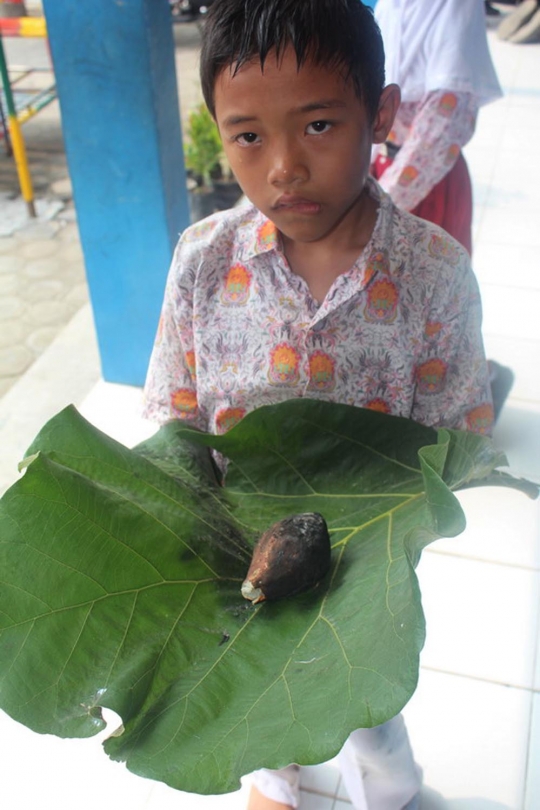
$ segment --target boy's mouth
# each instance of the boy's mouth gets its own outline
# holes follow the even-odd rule
[[[293,212],[300,213],[314,214],[319,212],[321,208],[320,204],[306,198],[292,195],[282,195],[272,206],[272,210],[289,210]]]

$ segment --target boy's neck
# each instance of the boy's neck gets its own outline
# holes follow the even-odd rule
[[[315,301],[322,303],[335,280],[352,267],[370,240],[377,220],[378,203],[365,191],[355,208],[354,215],[348,216],[329,234],[322,239],[312,242],[301,242],[292,240],[281,234],[283,249],[291,270],[305,280]]]

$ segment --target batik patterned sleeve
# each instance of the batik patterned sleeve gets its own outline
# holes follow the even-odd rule
[[[198,406],[197,396],[196,365],[193,336],[193,290],[196,274],[196,265],[189,257],[189,246],[180,241],[175,252],[168,277],[160,320],[148,371],[144,393],[145,404],[143,413],[145,417],[161,424],[174,419],[183,420],[200,429],[207,429],[206,421]]]
[[[493,425],[493,411],[488,372],[481,332],[482,313],[480,295],[476,279],[470,267],[469,258],[465,251],[453,240],[444,236],[432,236],[429,250],[446,254],[446,261],[441,264],[433,294],[428,305],[421,350],[417,356],[415,372],[415,393],[412,416],[415,421],[434,426],[461,429],[490,435]]]
[[[428,93],[419,105],[408,133],[394,161],[379,181],[384,190],[388,192],[396,205],[410,212],[424,199],[431,190],[451,169],[457,160],[462,148],[470,139],[474,132],[478,108],[475,96],[469,93],[439,90]]]

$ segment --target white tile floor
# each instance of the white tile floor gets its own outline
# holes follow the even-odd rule
[[[418,569],[427,621],[427,634],[418,689],[404,712],[417,757],[424,769],[423,810],[446,807],[452,810],[540,810],[540,505],[513,491],[485,489],[459,493],[468,519],[468,528],[458,539],[437,541],[425,554]],[[540,163],[537,149],[540,132],[540,45],[512,46],[491,38],[492,52],[506,96],[482,111],[476,135],[466,151],[476,191],[475,222],[475,268],[480,281],[485,311],[485,338],[488,354],[516,370],[516,383],[496,430],[495,441],[508,455],[511,472],[540,481]],[[99,739],[66,741],[37,736],[0,714],[0,806],[9,810],[83,810],[87,808],[145,810],[242,810],[246,790],[223,797],[203,797],[183,794],[133,776],[101,754]],[[70,400],[80,404],[82,412],[104,430],[129,445],[153,430],[138,418],[140,391],[95,381],[94,346],[87,311],[83,311],[0,410],[10,408],[12,421],[17,396],[23,413],[28,399],[34,397],[32,413],[19,420],[7,454],[22,453],[39,426]],[[306,769],[302,778],[305,810],[349,810],[350,805],[333,764]],[[90,371],[81,383],[66,365],[66,354],[90,357]],[[44,372],[54,393],[37,411],[35,403],[43,391]]]

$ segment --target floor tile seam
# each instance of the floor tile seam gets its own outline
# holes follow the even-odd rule
[[[540,599],[537,604],[534,639],[534,652],[532,666],[532,696],[540,695]],[[534,704],[533,700],[531,703],[531,713],[530,722],[532,726]]]
[[[507,129],[510,116],[506,114],[501,120],[500,124],[495,128],[496,134],[496,142],[491,141],[489,150],[494,157],[502,147],[503,140]],[[486,178],[485,187],[488,192],[492,188],[495,175],[498,165],[498,160],[493,160],[488,174]],[[482,206],[482,211],[477,224],[477,241],[479,241],[479,237],[486,207]],[[509,102],[512,93],[504,94],[504,88],[501,103]],[[513,77],[515,77],[517,68],[517,60],[513,67]],[[474,191],[474,168],[471,171],[473,182],[473,193]],[[465,157],[467,154],[467,149],[465,144]],[[479,118],[483,112],[480,109]]]
[[[529,336],[518,335],[499,331],[494,331],[494,329],[487,328],[487,325],[481,329],[485,344],[487,338],[508,341],[517,342],[524,345],[529,345],[533,348],[540,347],[540,340],[536,338]],[[487,308],[484,301],[484,316],[486,319]]]
[[[522,69],[525,58],[525,53],[522,48],[514,48],[507,53],[512,54],[511,65],[511,70],[504,84],[500,82],[503,95],[503,99],[511,99],[515,93],[516,83]],[[510,43],[500,43],[496,42],[494,47],[490,43],[490,49],[497,52],[493,54],[495,62],[498,55],[506,51]],[[496,38],[496,31],[488,37],[488,42],[491,37]]]
[[[515,570],[519,570],[533,573],[540,574],[540,564],[536,566],[532,566],[481,557],[474,555],[469,555],[461,553],[431,548],[426,548],[425,552],[443,556],[455,558],[466,561],[484,563],[495,566]],[[440,538],[444,540],[449,538]]]
[[[534,743],[533,739],[535,706],[534,695],[540,695],[540,688],[533,686],[528,719],[527,746],[527,754],[524,767],[521,801],[523,808],[529,807],[528,799],[529,791],[529,779],[536,776],[535,770],[532,766],[532,752]],[[537,639],[534,663],[534,672],[537,671],[540,640]]]
[[[488,280],[483,280],[481,285],[483,290],[486,288],[497,291],[502,289],[504,292],[513,291],[520,292],[527,291],[536,293],[540,293],[540,286],[530,285],[531,284],[521,285],[517,285]]]
[[[527,346],[531,343],[531,348],[535,349],[540,342],[540,339],[535,338],[521,337],[514,335],[504,334],[492,331],[483,327],[482,332],[485,341],[487,336],[497,339],[504,342],[517,343]],[[515,398],[512,391],[507,402],[509,402]],[[525,399],[522,397],[516,397],[516,399]]]
[[[520,292],[525,292],[529,290],[540,292],[540,278],[538,284],[534,283],[532,287],[530,283],[516,283],[511,285],[501,284],[500,286]],[[495,282],[485,280],[485,274],[489,273],[489,268],[479,268],[479,263],[477,262],[474,268],[474,272],[481,287],[489,285],[496,286]]]
[[[520,692],[527,693],[531,696],[531,708],[532,706],[532,698],[536,695],[540,695],[540,686],[533,683],[529,686],[504,680],[498,680],[494,678],[485,677],[481,676],[426,664],[420,664],[420,671],[425,671],[433,673],[447,675],[478,683],[494,685],[509,689],[514,689]]]
[[[532,105],[537,103],[540,96],[540,87],[527,87],[526,85],[522,85],[518,88],[514,88],[511,93],[508,94],[508,112],[510,113],[517,108],[530,108]]]
[[[311,787],[309,786],[303,786],[300,782],[300,788],[301,792],[319,796],[322,796],[326,798],[334,799],[338,798],[339,783],[334,792],[327,791],[322,788]]]
[[[534,409],[540,413],[540,400],[535,398],[528,398],[524,396],[518,397],[509,397],[505,404],[512,406],[517,406],[522,405],[527,406],[528,412],[534,413],[534,410],[530,408],[531,405],[536,407]]]

